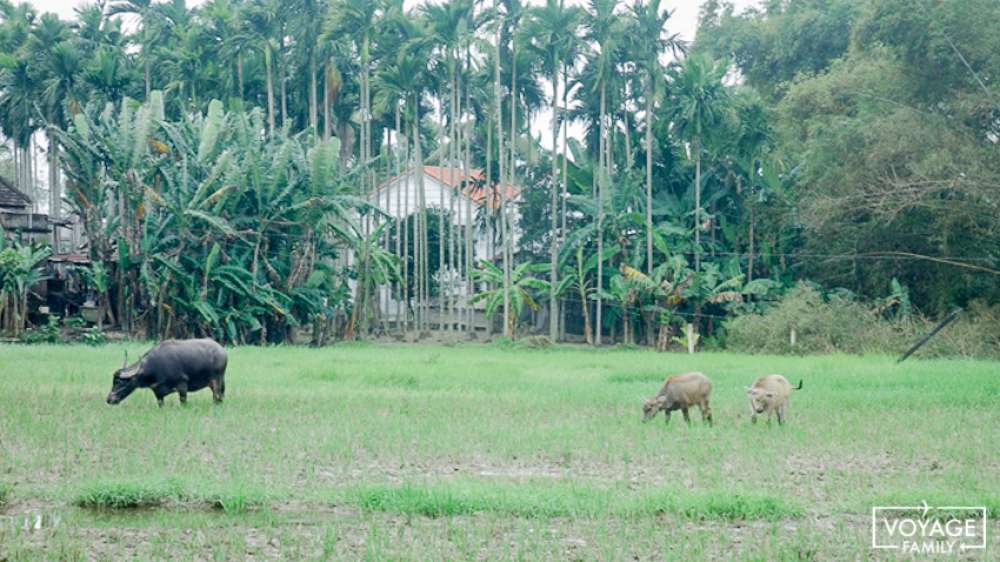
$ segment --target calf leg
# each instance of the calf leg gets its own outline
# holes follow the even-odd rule
[[[712,417],[711,410],[707,400],[702,402],[699,406],[701,413],[703,421],[709,423],[707,424],[712,425]]]
[[[777,409],[777,417],[779,425],[783,425],[785,421],[786,413],[786,405],[784,404]]]
[[[665,424],[669,424],[671,414],[670,410],[664,410],[665,420]]]
[[[689,410],[687,407],[683,408],[682,409],[682,413],[685,421],[689,426],[691,422],[689,415]]]

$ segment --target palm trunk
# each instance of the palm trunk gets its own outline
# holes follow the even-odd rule
[[[361,146],[360,151],[363,170],[362,192],[365,196],[374,189],[373,177],[368,167],[371,156],[372,145],[371,140],[370,116],[369,67],[369,36],[366,30],[362,46],[361,57],[362,70],[361,85]],[[367,218],[364,224],[366,236],[370,231],[372,218]]]
[[[61,215],[61,197],[58,173],[58,145],[55,138],[52,134],[48,134],[49,161],[48,166],[49,196],[49,216],[54,221],[58,221]],[[59,253],[59,231],[58,227],[53,227],[52,232],[52,243],[53,253]]]
[[[700,136],[695,136],[693,144],[693,148],[695,152],[696,164],[695,191],[695,272],[700,274],[701,268],[701,257],[700,234],[702,226],[701,223],[701,155]],[[700,325],[701,315],[701,302],[697,301],[695,305],[695,329],[697,330]]]
[[[264,49],[267,93],[268,133],[273,136],[275,127],[274,104],[274,90],[272,64],[272,58],[270,44],[266,44]]]
[[[287,85],[286,72],[285,49],[285,35],[282,29],[282,36],[279,43],[278,60],[278,66],[280,98],[281,122],[281,126],[285,127],[287,123]]]
[[[330,67],[331,61],[328,60],[324,68],[324,103],[323,114],[324,118],[323,137],[324,140],[328,140],[331,136],[332,132],[332,126],[330,110],[332,104],[331,93],[331,80]]]
[[[560,123],[562,130],[562,154],[563,160],[562,164],[561,199],[561,213],[560,243],[564,242],[567,232],[567,218],[568,180],[568,127],[565,121],[565,115],[562,115]],[[568,66],[563,62],[563,96],[562,111],[566,113],[568,106]],[[566,311],[566,307],[560,307],[561,316],[560,321],[561,325],[560,330],[561,335],[565,336]]]
[[[593,334],[590,317],[589,302],[586,290],[586,280],[582,257],[582,249],[577,249],[577,283],[581,307],[581,311],[584,322],[584,333],[586,344],[593,344]]]
[[[626,165],[627,169],[632,169],[634,167],[634,163],[631,144],[631,140],[629,116],[627,108],[622,111],[623,119],[624,133],[623,135],[625,147]]]
[[[445,204],[445,189],[440,189],[439,194],[438,225],[438,273],[439,279],[438,283],[439,299],[438,306],[439,314],[438,329],[442,331],[447,329],[446,321],[448,310],[445,282],[446,264],[445,256],[446,238],[444,218]],[[449,52],[447,64],[449,68],[449,90],[451,90],[452,81],[454,73],[450,54]],[[447,171],[448,175],[445,184],[454,180],[452,167],[449,160]],[[441,118],[445,119],[443,103],[441,109]],[[442,123],[442,131],[449,129]],[[449,152],[453,147],[449,146]]]
[[[602,80],[600,96],[600,117],[598,167],[597,196],[598,213],[596,233],[597,239],[597,284],[595,345],[600,346],[602,337],[602,313],[603,303],[601,294],[603,290],[603,230],[604,208],[604,185],[607,172],[605,168],[605,147],[607,143],[606,136],[606,83]]]
[[[652,84],[647,84],[646,103],[646,129],[645,133],[646,149],[646,207],[645,211],[646,227],[646,258],[647,266],[646,271],[647,275],[652,275],[653,265],[653,235],[652,206],[652,166],[653,162],[652,147],[653,106],[652,101]]]
[[[496,236],[495,227],[495,203],[492,191],[493,187],[492,178],[493,161],[492,157],[493,153],[493,123],[492,116],[488,116],[487,125],[486,154],[486,187],[487,191],[485,200],[487,237],[488,249],[488,258],[492,264],[496,259],[496,253],[495,240]],[[486,332],[488,336],[493,334],[493,323],[491,319],[488,319],[486,325]],[[491,291],[495,289],[492,282],[487,282],[487,290]]]
[[[397,300],[396,329],[401,332],[405,331],[405,326],[407,319],[406,297],[407,293],[407,258],[404,252],[408,253],[406,249],[405,232],[405,224],[402,219],[405,215],[405,209],[401,206],[404,187],[398,183],[396,190],[395,219],[395,255],[401,260],[402,270],[401,280],[397,284]],[[391,152],[394,160],[394,177],[399,178],[401,171],[400,157],[403,140],[399,107],[397,102],[394,110],[395,124],[395,130],[397,141],[395,151]]]
[[[628,345],[632,344],[631,336],[630,315],[630,311],[628,306],[623,306],[623,344]]]
[[[413,131],[413,138],[417,169],[418,189],[418,194],[422,227],[421,240],[422,266],[421,271],[422,293],[421,299],[422,321],[424,330],[429,328],[428,308],[429,286],[428,234],[426,214],[426,201],[423,154],[419,132],[419,107],[415,107],[416,116]]]
[[[242,102],[245,90],[244,79],[244,73],[242,55],[242,51],[237,54],[236,68],[237,72],[238,90],[238,97]]]
[[[553,142],[551,172],[550,244],[550,280],[549,299],[550,303],[549,318],[549,337],[554,342],[558,341],[559,331],[559,309],[556,292],[558,279],[558,255],[560,239],[558,229],[558,196],[560,189],[558,178],[558,164],[556,156],[558,145],[558,133],[559,121],[554,111],[552,123]],[[558,73],[554,71],[552,78],[553,86],[552,101],[553,109],[558,107]],[[555,62],[554,69],[559,67],[558,56]]]
[[[693,148],[695,155],[696,170],[695,183],[695,242],[696,246],[695,251],[695,268],[696,272],[700,272],[701,254],[700,238],[701,226],[701,162],[700,141],[700,137],[694,137]]]
[[[749,221],[748,244],[748,274],[747,276],[748,282],[753,281],[754,277],[754,254],[755,250],[754,246],[755,236],[755,210],[752,199],[752,190],[750,190],[751,196],[749,207]]]
[[[451,195],[449,202],[450,219],[448,226],[449,235],[448,240],[450,259],[450,271],[452,275],[459,271],[457,258],[456,233],[455,229],[457,217],[455,205],[459,203],[458,195],[461,191],[461,182],[455,182],[455,188]],[[451,119],[449,155],[449,169],[454,173],[457,168],[456,163],[458,155],[457,149],[458,145],[456,122],[458,114],[458,80],[456,74],[452,80],[451,105]],[[459,329],[454,324],[457,311],[457,298],[452,287],[448,287],[451,289],[448,302],[449,314],[449,328]],[[453,67],[455,58],[453,55]]]
[[[310,47],[309,56],[309,90],[308,94],[309,102],[309,119],[310,129],[315,138],[317,131],[318,123],[317,90],[318,90],[316,77],[317,69],[315,49]]]
[[[472,275],[474,264],[474,227],[473,222],[474,218],[472,202],[471,186],[469,193],[465,200],[466,209],[465,218],[465,274],[466,293],[463,305],[466,309],[465,313],[467,318],[467,329],[470,334],[475,333],[474,316],[474,310],[469,303],[474,291],[474,287]],[[469,178],[471,167],[471,129],[463,128],[465,144],[465,151],[463,167],[465,177]],[[470,106],[470,98],[471,94],[466,84],[466,107]]]
[[[505,337],[513,337],[509,330],[510,322],[510,298],[507,274],[507,265],[508,255],[506,249],[507,230],[505,216],[506,212],[505,165],[505,160],[503,140],[503,122],[501,93],[500,46],[501,34],[498,29],[497,37],[495,63],[495,75],[494,94],[496,102],[497,120],[497,140],[499,150],[498,154],[500,203],[500,215],[503,252],[503,327]]]
[[[150,96],[152,88],[151,83],[151,72],[150,65],[148,57],[144,53],[143,57],[144,61],[144,74],[145,96],[145,100],[148,100]]]
[[[512,72],[511,76],[510,121],[510,134],[509,138],[510,158],[508,165],[508,180],[507,185],[514,186],[516,179],[516,126],[518,98],[517,87],[516,47],[514,35],[511,35],[511,60]],[[504,238],[504,272],[505,294],[509,294],[512,289],[512,277],[513,243],[511,239],[513,235],[513,225],[510,221],[509,213],[505,211],[502,215],[506,234]],[[512,310],[508,337],[515,338],[516,320],[521,310]]]

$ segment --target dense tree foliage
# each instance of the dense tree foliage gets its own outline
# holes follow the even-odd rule
[[[795,166],[789,176],[800,234],[802,275],[830,285],[847,287],[869,296],[883,295],[894,277],[911,288],[914,302],[926,312],[937,313],[977,298],[995,301],[1000,295],[996,269],[1000,252],[1000,88],[994,79],[1000,72],[1000,38],[993,23],[1000,15],[1000,4],[986,0],[965,2],[871,0],[864,2],[768,2],[763,9],[739,15],[713,1],[704,11],[698,44],[714,55],[732,57],[747,83],[768,95],[781,158]]]
[[[46,146],[50,211],[81,218],[94,267],[86,274],[110,322],[155,336],[207,334],[232,341],[281,341],[307,323],[319,342],[339,316],[344,338],[362,337],[376,330],[471,329],[472,306],[482,305],[508,337],[539,310],[553,339],[573,330],[597,344],[610,338],[667,347],[689,322],[702,334],[717,337],[720,318],[759,312],[784,290],[805,278],[873,300],[906,286],[916,311],[931,316],[974,299],[1000,299],[1000,86],[1000,41],[992,26],[1000,12],[994,1],[772,0],[741,14],[721,0],[704,2],[696,43],[688,46],[672,32],[669,14],[658,0],[592,0],[578,7],[559,0],[451,0],[405,4],[400,0],[213,0],[191,9],[182,1],[125,0],[81,5],[73,22],[0,0],[0,126],[14,183],[37,196],[38,146]],[[484,173],[461,188],[481,190],[488,204],[460,209],[417,188],[410,218],[387,217],[377,210],[383,181],[426,164]],[[388,294],[404,305],[391,324],[383,316]],[[533,125],[543,114],[549,140],[544,149]],[[473,250],[477,230],[489,240],[487,256]],[[477,220],[452,224],[460,210]]]

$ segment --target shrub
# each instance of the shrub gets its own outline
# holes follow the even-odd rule
[[[828,353],[837,352],[860,353],[897,349],[903,346],[906,338],[896,325],[879,319],[863,305],[847,294],[832,293],[827,299],[816,289],[803,282],[786,293],[776,306],[763,313],[740,316],[726,322],[726,342],[729,349],[759,353]],[[794,328],[797,340],[793,348],[790,335]]]
[[[99,346],[107,343],[107,337],[101,329],[95,326],[93,326],[81,332],[79,338],[82,342],[92,346]]]
[[[48,314],[46,323],[38,327],[32,328],[23,332],[18,336],[23,343],[31,344],[50,343],[57,343],[60,341],[61,331],[60,322],[58,317]]]
[[[811,285],[801,283],[786,293],[777,304],[764,312],[736,317],[725,322],[726,347],[731,350],[755,353],[793,354],[826,353],[874,353],[901,354],[935,326],[937,322],[913,314],[895,319],[883,318],[873,309],[858,301],[848,291],[833,291],[825,295]],[[989,306],[981,302],[973,302],[957,321],[938,334],[919,351],[919,356],[928,357],[956,356],[975,357],[1000,357],[1000,305]],[[792,346],[790,335],[794,328],[797,342]]]

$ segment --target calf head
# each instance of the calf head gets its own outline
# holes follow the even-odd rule
[[[774,398],[774,393],[757,388],[748,387],[747,392],[753,411],[758,414],[764,413],[772,403]]]
[[[654,418],[659,411],[665,408],[666,401],[666,397],[662,396],[657,396],[657,397],[645,400],[643,407],[643,421],[646,422]]]
[[[138,387],[139,377],[139,362],[132,366],[128,366],[126,351],[123,367],[115,372],[113,376],[113,383],[112,388],[106,399],[107,403],[111,405],[116,405],[126,398]]]

